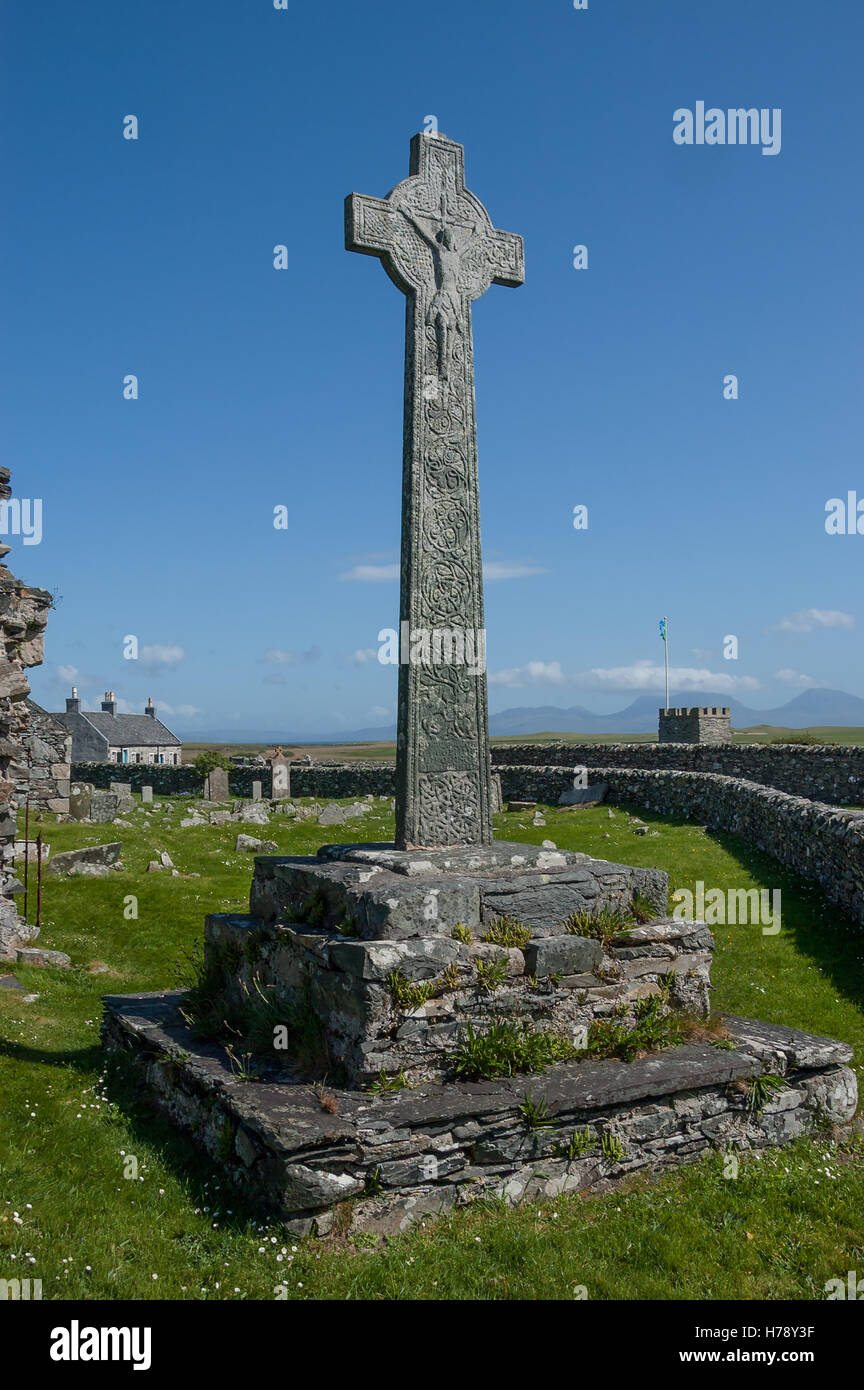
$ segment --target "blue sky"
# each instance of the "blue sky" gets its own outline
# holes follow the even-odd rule
[[[151,695],[180,734],[235,728],[324,732],[387,723],[395,713],[396,669],[362,657],[396,621],[402,418],[403,300],[377,263],[343,250],[342,199],[351,190],[382,196],[408,172],[408,142],[429,114],[466,147],[468,182],[498,226],[524,234],[527,283],[517,291],[494,286],[474,308],[490,708],[553,703],[611,710],[658,686],[660,616],[668,613],[674,692],[710,688],[767,708],[816,683],[864,694],[859,598],[864,536],[825,534],[825,502],[864,489],[861,449],[862,204],[859,95],[864,17],[860,4],[730,0],[720,9],[682,0],[593,0],[579,13],[568,0],[441,0],[433,5],[273,2],[269,0],[22,2],[2,5],[3,345],[0,378],[7,464],[17,497],[43,500],[42,542],[11,536],[13,573],[59,593],[33,695],[55,709],[74,680],[89,706],[109,687],[134,710]],[[771,158],[758,147],[675,145],[673,112],[706,106],[782,109],[782,150]],[[126,374],[139,376],[139,400],[122,399]],[[125,115],[139,117],[139,140],[122,139]],[[288,270],[273,269],[273,246],[289,246]],[[587,531],[572,529],[574,505],[589,507]],[[575,244],[588,245],[589,269],[573,270]],[[138,637],[139,661],[123,659],[123,637]],[[739,637],[739,659],[723,659],[725,635]],[[726,374],[738,375],[739,399],[723,399]],[[288,507],[289,529],[273,529],[275,506]]]

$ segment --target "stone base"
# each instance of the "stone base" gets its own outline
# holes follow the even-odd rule
[[[325,1075],[346,1085],[363,1087],[382,1076],[400,1076],[412,1085],[446,1077],[449,1054],[471,1026],[478,1031],[500,1021],[557,1033],[582,1048],[592,1023],[610,1017],[633,1024],[643,1001],[654,995],[665,1010],[704,1019],[709,1012],[710,968],[715,941],[706,925],[659,918],[603,941],[569,933],[534,935],[521,948],[438,934],[366,941],[344,936],[339,930],[263,922],[258,917],[212,914],[204,925],[207,987],[214,1011],[240,1033],[259,1030],[263,1009],[269,1009],[270,1028],[281,1022],[289,1029],[281,1045],[299,1058],[298,1080]]]
[[[637,892],[653,903],[658,914],[666,912],[668,879],[662,871],[609,863],[583,854],[499,841],[492,845],[448,850],[398,851],[391,844],[323,845],[317,856],[257,858],[250,897],[250,914],[265,923],[281,922],[304,923],[315,928],[340,928],[363,939],[390,939],[449,934],[459,923],[478,936],[495,918],[509,913],[531,926],[534,937],[560,934],[566,919],[575,909],[628,908]]]
[[[844,1127],[854,1116],[858,1094],[848,1045],[785,1028],[734,1018],[725,1019],[735,1050],[693,1043],[626,1063],[610,1059],[556,1064],[543,1075],[471,1084],[434,1084],[378,1095],[298,1084],[289,1073],[243,1081],[221,1047],[196,1041],[177,1014],[180,992],[107,998],[102,1040],[110,1053],[132,1072],[155,1106],[194,1137],[227,1175],[265,1210],[289,1222],[299,1234],[344,1229],[396,1232],[414,1221],[493,1194],[511,1202],[603,1188],[635,1171],[656,1171],[694,1158],[710,1149],[760,1148],[784,1143],[828,1124]],[[768,1071],[787,1083],[756,1111],[748,1105],[748,1080]],[[549,1128],[529,1129],[520,1107],[526,1100],[547,1105]]]
[[[594,1020],[612,1015],[634,1019],[637,1005],[649,994],[663,995],[664,1006],[702,1017],[707,1013],[712,934],[701,924],[676,923],[664,917],[603,942],[568,931],[568,919],[575,910],[630,909],[638,894],[643,915],[666,911],[667,875],[658,871],[608,863],[589,856],[519,844],[497,843],[490,846],[426,851],[398,851],[388,844],[325,846],[316,857],[258,857],[250,897],[251,916],[210,915],[205,926],[206,989],[214,1011],[241,1034],[260,1027],[269,1007],[273,1024],[293,1022],[294,1034],[286,1045],[297,1055],[300,1041],[306,1053],[304,1080],[325,1074],[345,1085],[364,1086],[378,1077],[402,1074],[411,1083],[444,1079],[447,1054],[470,1026],[482,1028],[505,1019],[555,1033],[576,1042]],[[484,939],[505,916],[522,929],[504,943]],[[313,1032],[318,1038],[312,1060],[308,1043]]]

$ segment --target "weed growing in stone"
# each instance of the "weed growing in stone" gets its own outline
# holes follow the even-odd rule
[[[469,929],[462,923],[457,923],[451,931],[452,938],[467,946],[472,944],[473,938]]]
[[[605,1159],[611,1162],[620,1162],[626,1155],[627,1151],[622,1142],[617,1136],[606,1130],[601,1137],[601,1151]]]
[[[555,1033],[533,1029],[510,1022],[499,1022],[491,1025],[486,1031],[478,1032],[470,1025],[466,1028],[458,1047],[447,1056],[454,1075],[463,1080],[476,1080],[530,1073],[542,1073],[551,1063],[571,1059],[577,1055],[574,1046],[566,1039]]]
[[[548,1102],[542,1097],[536,1102],[529,1092],[524,1101],[517,1108],[526,1128],[533,1131],[549,1128],[552,1123],[549,1111]]]
[[[567,1144],[558,1144],[555,1149],[555,1153],[559,1156],[566,1157],[571,1160],[575,1160],[598,1145],[598,1139],[596,1133],[586,1126],[574,1130]]]
[[[365,1088],[370,1094],[377,1094],[397,1091],[408,1088],[409,1084],[402,1068],[394,1075],[388,1074],[385,1070],[381,1070],[377,1079]]]
[[[769,1073],[764,1073],[749,1080],[747,1084],[745,1107],[754,1114],[760,1114],[767,1102],[778,1092],[785,1089],[787,1084],[783,1078]]]
[[[487,962],[480,960],[476,962],[478,988],[488,993],[492,993],[506,981],[508,974],[508,962],[503,959]]]
[[[400,1010],[409,1011],[419,1008],[429,999],[434,991],[434,983],[429,981],[421,982],[410,982],[400,970],[396,969],[389,972],[385,982],[395,1006]]]
[[[566,919],[565,926],[566,933],[600,940],[604,944],[617,935],[632,930],[634,923],[633,918],[623,910],[607,907],[602,907],[594,911],[587,909],[577,909]]]
[[[493,919],[487,931],[482,938],[484,942],[497,945],[502,947],[524,949],[528,944],[531,938],[531,930],[510,914]]]

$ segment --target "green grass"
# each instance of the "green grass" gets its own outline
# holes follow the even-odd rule
[[[70,952],[73,971],[15,970],[35,1002],[0,989],[0,1276],[42,1278],[44,1298],[271,1298],[284,1279],[290,1298],[567,1299],[583,1284],[592,1298],[819,1298],[825,1282],[863,1263],[864,1152],[860,1144],[802,1143],[761,1156],[743,1155],[738,1180],[725,1180],[719,1153],[655,1182],[588,1199],[570,1198],[509,1211],[483,1203],[360,1254],[352,1243],[302,1243],[255,1215],[187,1139],[145,1111],[140,1095],[125,1095],[120,1106],[106,1099],[98,1037],[101,995],[170,987],[185,957],[199,950],[205,911],[245,911],[254,857],[232,850],[238,829],[277,841],[281,853],[309,853],[334,836],[331,829],[272,816],[269,827],[171,827],[159,801],[154,816],[134,815],[135,828],[46,823],[45,836],[55,851],[122,838],[125,869],[102,879],[45,879],[43,944]],[[633,836],[624,812],[598,807],[570,813],[550,808],[540,829],[515,813],[496,817],[497,836],[537,844],[543,839],[610,859],[668,870],[672,887],[783,888],[783,932],[772,938],[749,926],[717,928],[714,1007],[844,1038],[864,1057],[864,936],[812,888],[738,840],[638,812],[656,834]],[[386,841],[393,833],[389,801],[377,801],[375,814],[349,824],[339,837]],[[164,848],[188,879],[142,872]],[[124,918],[124,899],[137,895],[138,920]],[[137,1158],[139,1182],[123,1177],[130,1156]],[[184,800],[173,798],[178,826]]]

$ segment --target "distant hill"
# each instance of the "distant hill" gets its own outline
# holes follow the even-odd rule
[[[801,691],[783,706],[767,709],[750,708],[735,698],[718,693],[673,691],[671,700],[674,705],[729,706],[733,729],[746,729],[766,724],[791,729],[832,726],[864,727],[864,699],[841,691],[822,689]],[[656,733],[661,696],[640,695],[626,708],[612,714],[598,715],[583,707],[532,706],[512,708],[490,716],[490,732],[493,736],[514,738],[539,732],[604,735]],[[395,722],[386,725],[349,731],[330,731],[312,735],[288,729],[189,731],[178,733],[190,741],[208,742],[292,744],[376,742],[396,739]]]
[[[672,692],[671,703],[676,706],[704,705],[730,707],[732,728],[743,729],[765,724],[800,730],[811,726],[864,726],[864,699],[843,692],[823,689],[811,689],[800,693],[783,706],[761,710],[748,707],[738,699],[715,692]],[[643,694],[622,710],[606,715],[597,715],[579,706],[564,709],[553,706],[510,709],[490,717],[490,734],[512,737],[541,731],[592,734],[643,734],[656,732],[661,697]]]

